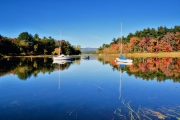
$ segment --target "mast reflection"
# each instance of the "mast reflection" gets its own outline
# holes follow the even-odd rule
[[[58,80],[58,88],[60,91],[60,71],[62,70],[61,67],[63,68],[63,66],[66,66],[66,63],[72,63],[74,61],[70,60],[53,60],[53,64],[58,64],[59,66]]]

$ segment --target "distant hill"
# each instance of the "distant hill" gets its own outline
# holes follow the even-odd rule
[[[84,53],[95,53],[96,52],[98,48],[81,48],[81,52]]]

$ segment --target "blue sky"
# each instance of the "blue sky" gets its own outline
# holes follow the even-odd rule
[[[41,38],[45,36],[48,37],[50,36],[58,40],[63,39],[70,42],[73,45],[81,45],[82,48],[89,47],[100,47],[104,43],[110,43],[113,38],[118,38],[120,35],[120,24],[122,21],[122,32],[123,36],[127,36],[130,32],[135,33],[136,30],[142,30],[148,27],[152,28],[156,28],[159,26],[165,26],[169,28],[173,27],[176,25],[180,25],[180,0],[0,0],[0,35],[15,38],[22,32],[26,31],[33,35],[37,33]],[[60,29],[61,31],[61,37],[60,34]]]

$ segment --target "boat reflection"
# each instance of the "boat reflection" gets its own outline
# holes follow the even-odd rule
[[[70,60],[53,60],[53,64],[59,64],[72,63],[74,61]]]
[[[62,67],[64,67],[60,65],[66,65],[66,63],[72,63],[74,61],[70,60],[66,59],[68,60],[63,60],[57,59],[59,60],[54,59],[53,62],[53,64],[59,64],[59,68],[58,79],[58,88],[60,91],[60,71],[62,70],[63,72]],[[68,65],[67,64],[67,66],[68,66]]]
[[[128,62],[130,63],[120,62],[116,62],[117,65],[132,65],[134,63],[132,63]]]
[[[122,77],[123,79],[122,71],[123,73],[122,69],[123,67],[132,65],[132,63],[128,63],[120,62],[116,62],[117,65],[119,65],[120,72],[120,76],[119,87],[119,101],[121,99],[122,93]]]

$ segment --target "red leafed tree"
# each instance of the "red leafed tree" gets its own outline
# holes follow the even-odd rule
[[[140,49],[141,50],[139,51],[144,52],[145,48],[146,41],[143,37],[142,41],[141,39],[139,43]]]
[[[159,44],[155,46],[155,52],[159,52],[160,49],[160,45]]]
[[[172,46],[169,45],[165,40],[161,40],[161,45],[160,43],[162,52],[169,52],[173,51]]]
[[[149,37],[144,37],[139,41],[140,51],[142,52],[146,51],[149,52],[148,46],[149,47],[151,45]]]

